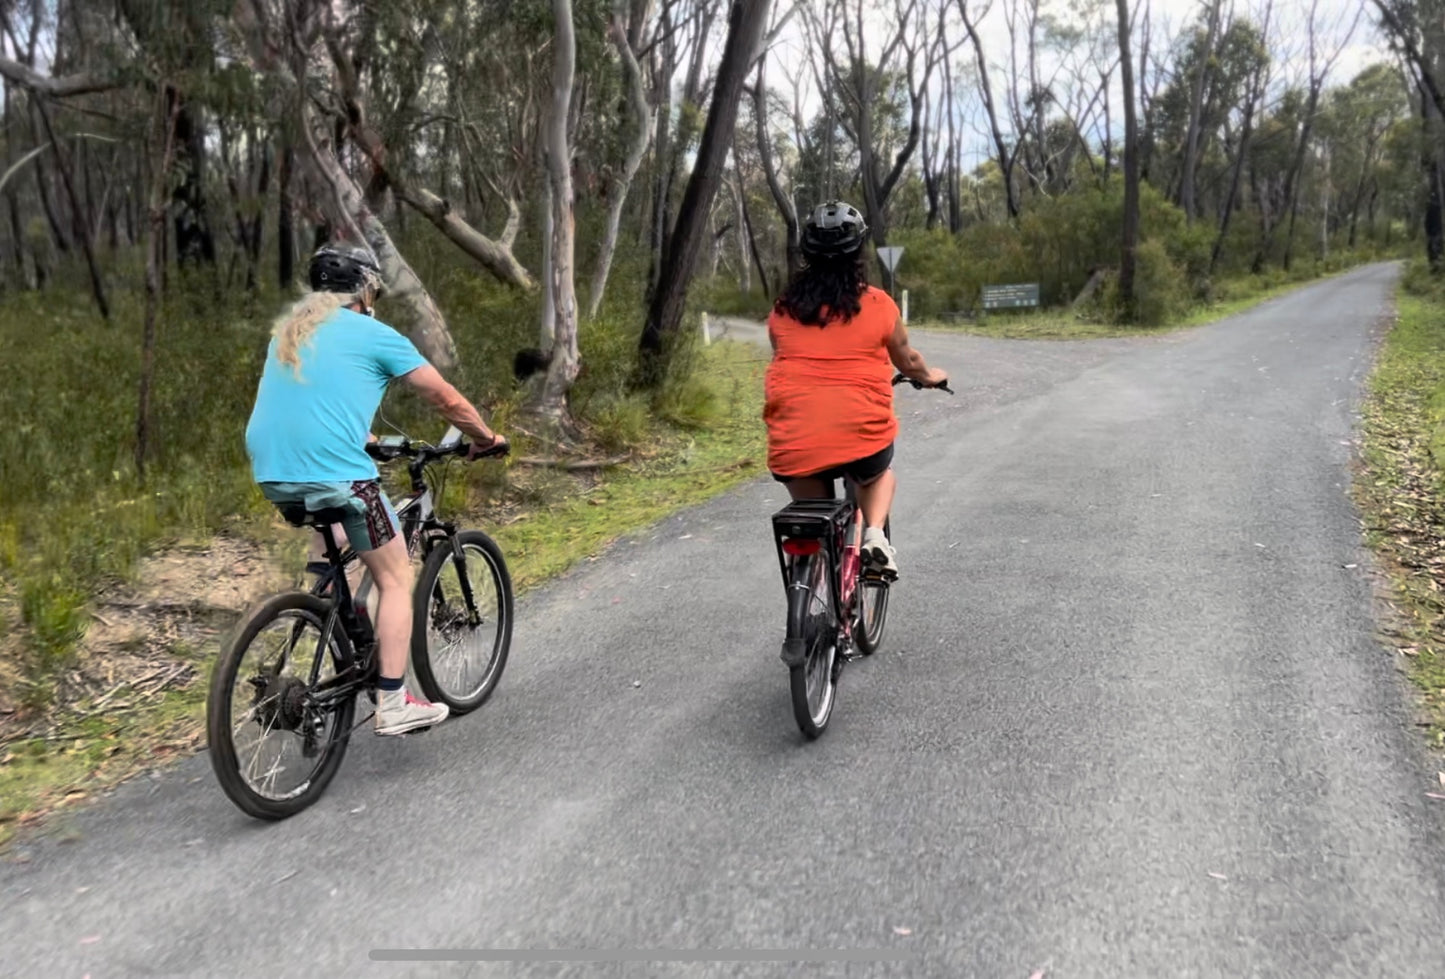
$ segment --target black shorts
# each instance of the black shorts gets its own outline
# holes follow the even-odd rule
[[[891,442],[888,446],[876,453],[858,460],[818,472],[799,476],[791,476],[772,473],[773,477],[776,481],[786,484],[795,480],[807,478],[832,481],[846,476],[862,486],[870,483],[883,474],[890,467],[894,453],[894,446]]]

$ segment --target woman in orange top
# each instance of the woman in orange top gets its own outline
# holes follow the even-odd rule
[[[846,475],[856,483],[858,501],[866,522],[861,551],[865,559],[893,577],[897,574],[896,555],[883,530],[897,483],[890,466],[898,424],[893,409],[893,368],[930,387],[946,383],[947,374],[927,366],[921,354],[911,348],[896,304],[886,293],[867,284],[864,251],[867,227],[861,214],[849,204],[834,201],[822,205],[810,216],[802,238],[803,265],[775,303],[767,324],[774,354],[766,373],[764,418],[768,434],[768,465],[775,478],[786,485],[793,500],[828,497],[833,480]]]

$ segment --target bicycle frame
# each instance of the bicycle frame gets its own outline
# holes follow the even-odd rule
[[[368,616],[362,614],[373,582],[365,571],[354,594],[346,570],[361,557],[349,544],[343,549],[336,540],[331,523],[317,523],[312,525],[322,536],[328,566],[310,590],[313,595],[332,598],[330,611],[320,633],[308,683],[314,693],[314,707],[329,707],[333,701],[351,695],[376,674],[374,630]],[[456,538],[456,525],[436,518],[432,490],[423,477],[430,460],[421,456],[408,464],[412,492],[395,509],[409,556],[426,558],[442,538],[450,542],[460,572],[459,579],[472,627],[480,622],[469,577],[465,572],[466,558]],[[331,679],[322,682],[319,676],[324,652],[328,649],[338,622],[352,644],[355,661]]]

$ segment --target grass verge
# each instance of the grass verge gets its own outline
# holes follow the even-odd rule
[[[1400,282],[1396,320],[1384,342],[1369,387],[1363,410],[1363,453],[1353,493],[1363,515],[1367,541],[1387,575],[1389,599],[1397,614],[1386,632],[1408,663],[1408,674],[1421,693],[1422,721],[1432,746],[1445,749],[1445,284],[1431,281],[1427,271],[1413,265]]]

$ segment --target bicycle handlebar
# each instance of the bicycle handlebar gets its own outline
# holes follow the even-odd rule
[[[459,442],[446,448],[439,448],[426,443],[407,439],[400,443],[387,443],[375,442],[369,443],[364,447],[367,454],[379,461],[391,461],[401,457],[413,458],[420,465],[452,455],[465,456],[470,452],[472,444],[468,442]],[[510,450],[510,443],[498,443],[480,453],[476,458],[485,458],[505,456]]]
[[[900,372],[895,375],[891,383],[895,386],[905,381],[909,383],[916,389],[922,389],[926,387],[939,389],[947,392],[951,395],[956,394],[948,385],[946,380],[938,385],[928,385],[921,381],[916,380]]]

